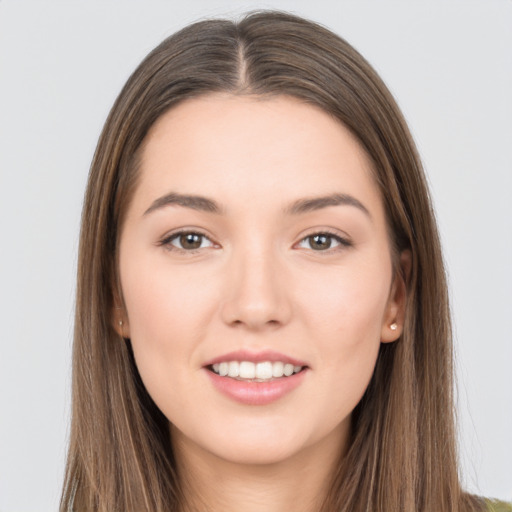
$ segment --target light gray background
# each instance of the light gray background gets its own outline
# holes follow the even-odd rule
[[[70,356],[75,266],[81,200],[88,168],[99,133],[111,104],[130,73],[147,52],[169,34],[188,23],[207,16],[232,16],[249,9],[265,7],[289,10],[321,22],[349,40],[372,62],[395,94],[409,122],[423,158],[433,190],[450,276],[456,334],[461,452],[464,480],[471,491],[512,500],[512,33],[512,2],[508,0],[454,1],[329,1],[325,0],[256,2],[212,0],[181,2],[46,1],[0,0],[0,405],[0,511],[56,511],[63,472],[69,414]]]

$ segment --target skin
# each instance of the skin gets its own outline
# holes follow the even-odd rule
[[[394,342],[401,333],[406,290],[402,278],[395,277],[382,200],[372,175],[371,162],[353,134],[323,111],[287,96],[269,99],[215,94],[183,102],[162,116],[149,131],[142,154],[140,179],[122,227],[119,264],[124,314],[121,334],[131,339],[136,363],[147,390],[169,421],[178,465],[191,509],[225,510],[315,510],[324,496],[329,476],[347,448],[351,414],[369,383],[381,342]],[[211,383],[203,365],[213,358],[241,348],[251,351],[273,350],[306,362],[309,369],[298,388],[266,406],[241,404],[221,394]],[[368,211],[349,204],[334,205],[298,214],[283,212],[295,200],[333,194],[350,194]],[[219,214],[172,204],[151,209],[157,199],[171,192],[205,196],[218,202],[223,211]],[[172,233],[181,229],[204,235],[196,252],[188,251]],[[346,245],[333,237],[317,250],[311,235],[328,231],[350,244]]]

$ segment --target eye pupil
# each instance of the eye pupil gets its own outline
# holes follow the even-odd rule
[[[316,234],[318,235],[311,236],[310,239],[310,244],[313,250],[318,250],[326,249],[330,248],[331,244],[331,238],[329,235],[321,234]]]
[[[180,242],[181,246],[185,249],[198,249],[201,245],[202,240],[202,235],[197,234],[193,233],[188,233],[180,235]]]

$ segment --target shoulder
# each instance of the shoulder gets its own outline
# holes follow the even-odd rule
[[[501,501],[496,500],[492,500],[487,499],[485,502],[487,507],[486,510],[488,512],[512,512],[512,503],[509,503]]]

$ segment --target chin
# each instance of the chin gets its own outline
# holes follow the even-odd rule
[[[323,432],[319,425],[301,425],[302,428],[291,429],[292,424],[298,422],[299,418],[294,421],[273,417],[263,421],[247,421],[236,420],[227,425],[225,421],[221,423],[210,422],[208,431],[192,432],[184,429],[173,434],[173,444],[179,449],[187,450],[195,446],[195,450],[198,455],[208,455],[228,463],[243,465],[271,465],[298,459],[307,452],[309,448],[322,443],[322,439],[329,437],[330,431]],[[335,426],[334,431],[338,432]]]
[[[230,463],[234,464],[250,466],[264,466],[278,464],[290,460],[296,455],[300,453],[303,447],[299,446],[292,446],[285,443],[264,443],[259,440],[251,444],[237,442],[233,442],[226,446],[216,446],[211,453],[218,458]]]

